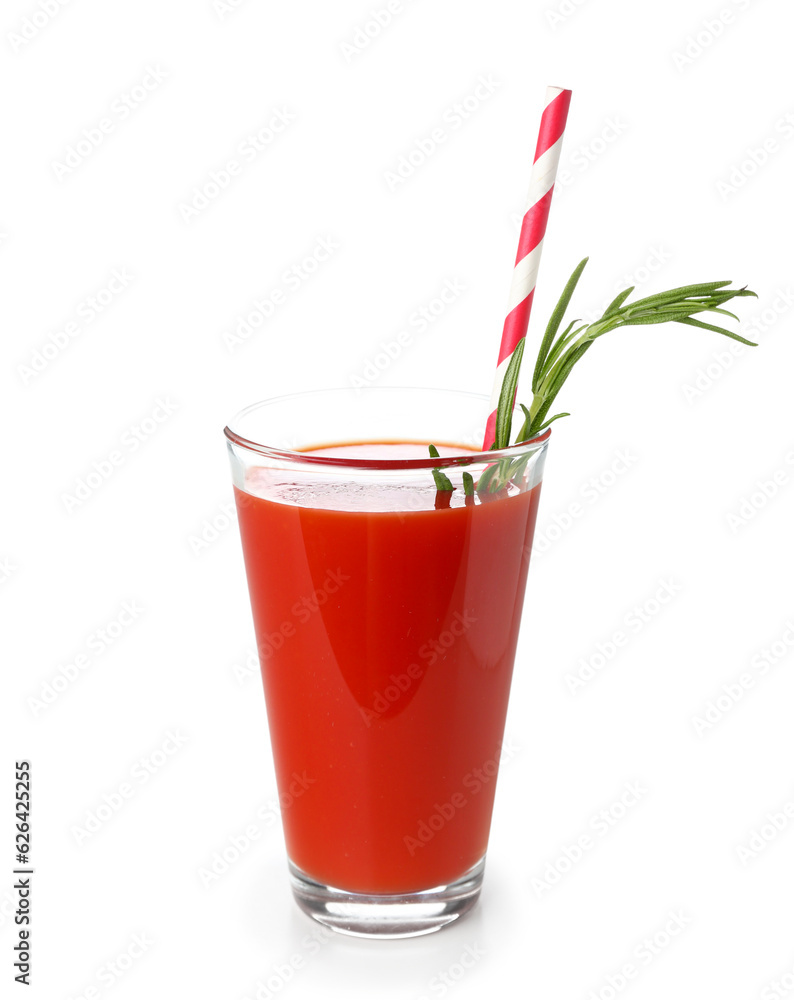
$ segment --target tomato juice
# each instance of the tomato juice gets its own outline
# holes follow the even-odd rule
[[[452,883],[479,862],[486,852],[502,740],[540,487],[466,500],[459,488],[440,510],[430,473],[416,484],[347,485],[322,481],[295,483],[288,472],[253,467],[235,493],[261,667],[288,854],[293,864],[318,883],[360,893],[394,895]],[[308,455],[426,458],[428,445],[375,442],[315,449]]]

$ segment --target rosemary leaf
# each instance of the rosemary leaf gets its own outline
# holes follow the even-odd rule
[[[557,305],[550,318],[539,350],[531,387],[535,390],[540,379],[545,360],[577,284],[588,261],[587,256],[577,266],[568,281]]]
[[[494,437],[496,449],[501,449],[509,446],[516,387],[525,345],[525,338],[521,338],[511,356],[505,375],[502,386],[498,405]]]
[[[454,488],[448,477],[438,469],[432,469],[432,475],[438,492],[451,492]],[[440,458],[438,450],[434,445],[429,444],[429,453],[431,458]]]

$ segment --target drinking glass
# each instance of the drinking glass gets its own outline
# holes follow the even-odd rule
[[[453,391],[372,387],[301,393],[260,402],[241,411],[225,429],[261,669],[293,893],[300,908],[334,930],[361,936],[404,937],[433,932],[460,918],[475,904],[481,888],[509,694],[549,430],[532,440],[500,451],[479,451],[490,406],[488,397]],[[442,457],[430,458],[427,442],[436,444]]]

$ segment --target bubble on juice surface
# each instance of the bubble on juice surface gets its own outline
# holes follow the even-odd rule
[[[376,482],[350,479],[346,481],[330,481],[318,478],[315,474],[261,468],[249,469],[246,476],[246,491],[255,496],[292,506],[344,511],[399,512],[427,511],[437,509],[437,493],[431,474],[420,472],[417,478],[407,482]],[[467,504],[462,483],[458,483],[449,498],[449,508],[460,508]],[[516,495],[521,491],[511,483],[505,496]],[[474,502],[479,506],[481,501],[478,496]]]
[[[443,470],[456,488],[449,494],[438,494],[430,469],[360,469],[342,466],[313,467],[296,465],[279,468],[254,467],[246,471],[245,490],[255,496],[292,506],[344,511],[405,512],[436,510],[440,507],[459,508],[466,506],[466,498],[462,480],[462,467],[448,467]],[[326,446],[309,450],[306,454],[331,458],[416,460],[428,458],[427,445],[422,443],[388,443],[382,442]],[[440,457],[460,455],[468,450],[463,447],[443,444],[438,446]],[[500,496],[512,496],[522,491],[511,483]],[[476,480],[483,467],[479,465],[474,471]],[[475,497],[474,503],[480,506],[481,498]]]

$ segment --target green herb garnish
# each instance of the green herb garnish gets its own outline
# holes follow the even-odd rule
[[[621,291],[594,323],[577,325],[580,321],[575,319],[558,335],[559,329],[572,296],[588,260],[584,258],[574,270],[551,316],[539,349],[532,380],[533,399],[529,407],[521,405],[525,418],[515,443],[533,438],[555,420],[571,414],[559,413],[547,419],[547,414],[572,369],[600,336],[622,326],[646,325],[674,322],[716,332],[749,346],[756,344],[725,328],[693,318],[696,313],[707,313],[727,316],[738,321],[738,317],[721,307],[732,298],[757,295],[745,287],[731,290],[729,281],[713,282],[683,286],[642,298],[630,304],[626,301],[634,290],[634,286]],[[496,421],[496,439],[498,448],[508,447],[514,397],[505,397],[504,391],[500,398]],[[514,385],[517,380],[516,371],[513,375]],[[516,348],[513,358],[520,353]]]
[[[448,477],[438,469],[434,468],[432,472],[436,487],[438,492],[451,492],[455,489]],[[429,453],[431,458],[440,458],[438,450],[434,445],[429,444]]]
[[[537,436],[553,422],[570,414],[563,411],[547,417],[554,400],[576,364],[590,348],[596,339],[619,327],[646,325],[674,322],[715,332],[749,346],[757,344],[724,327],[693,318],[696,314],[705,313],[726,316],[738,321],[738,316],[722,307],[733,298],[758,295],[747,287],[729,289],[730,281],[710,282],[679,287],[627,303],[634,286],[625,289],[616,296],[598,320],[589,324],[574,319],[559,333],[566,312],[588,260],[584,258],[574,270],[550,318],[539,349],[532,378],[532,400],[529,407],[519,404],[525,417],[514,443],[518,444]],[[499,450],[509,448],[516,391],[525,345],[523,338],[514,351],[506,371],[497,408],[493,448]],[[476,492],[481,499],[499,492],[511,481],[522,476],[530,456],[525,455],[514,459],[507,457],[500,458],[486,468],[475,485],[469,473],[463,472],[464,491],[469,498]],[[454,489],[449,479],[437,469],[432,473],[438,491],[450,491]],[[439,457],[437,449],[430,445],[430,457]]]

